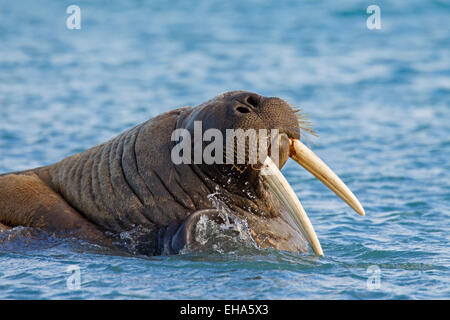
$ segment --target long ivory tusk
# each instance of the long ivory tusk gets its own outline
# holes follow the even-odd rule
[[[297,226],[310,245],[315,254],[318,255],[323,256],[323,252],[319,241],[312,225],[305,211],[295,193],[287,181],[278,168],[268,156],[263,165],[261,172],[261,176],[264,182],[267,186],[279,200],[293,221]]]
[[[323,161],[301,142],[296,139],[291,139],[291,158],[301,165],[334,192],[361,216],[365,216],[365,211],[356,197],[342,181]]]

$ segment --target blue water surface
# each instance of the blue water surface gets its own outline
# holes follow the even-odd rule
[[[125,130],[158,114],[184,105],[196,105],[224,91],[243,89],[269,96],[278,96],[304,109],[320,137],[312,140],[311,148],[335,170],[354,192],[366,209],[366,217],[358,216],[330,191],[295,163],[288,162],[283,172],[301,200],[317,232],[325,253],[325,257],[268,250],[240,250],[222,253],[195,253],[166,257],[143,257],[99,247],[75,240],[56,239],[36,230],[17,228],[0,236],[0,298],[15,299],[192,299],[445,299],[449,299],[450,131],[450,1],[263,1],[210,0],[206,1],[157,0],[147,1],[14,1],[0,0],[0,173],[46,165],[105,141]],[[381,30],[368,30],[366,8],[374,2],[381,8]],[[71,3],[81,7],[81,30],[66,29],[67,8]],[[80,267],[81,289],[71,291],[69,266]]]

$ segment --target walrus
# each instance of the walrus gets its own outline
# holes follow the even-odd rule
[[[354,195],[330,168],[301,142],[299,137],[309,130],[301,112],[279,97],[266,97],[246,91],[232,91],[220,95],[195,107],[183,107],[161,114],[126,131],[111,140],[47,166],[0,175],[0,232],[17,226],[36,227],[53,234],[107,243],[117,234],[138,227],[146,230],[144,252],[149,255],[178,254],[183,248],[201,246],[195,235],[196,226],[202,218],[221,223],[225,221],[219,202],[237,219],[244,222],[257,247],[300,252],[308,252],[307,241],[316,255],[323,255],[323,251],[311,223],[295,193],[280,171],[289,157],[310,172],[340,197],[360,215],[364,215],[364,209]],[[213,129],[224,134],[231,129],[256,129],[277,130],[278,136],[269,138],[266,158],[249,165],[249,147],[245,148],[244,161],[238,164],[226,162],[208,163],[203,162],[177,163],[171,161],[177,141],[173,140],[173,131],[180,129],[195,134],[194,124],[200,121],[204,130]],[[191,141],[192,157],[198,147]],[[275,140],[278,146],[278,153],[272,146]],[[207,145],[204,140],[200,147]]]

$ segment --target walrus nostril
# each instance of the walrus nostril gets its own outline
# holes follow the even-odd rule
[[[237,111],[241,113],[249,113],[250,111],[247,107],[241,106],[240,106],[236,108]]]
[[[248,96],[245,100],[247,104],[253,107],[257,107],[258,103],[254,96]]]

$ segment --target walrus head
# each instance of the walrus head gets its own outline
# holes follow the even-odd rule
[[[354,195],[329,167],[300,141],[301,135],[309,129],[302,114],[283,100],[275,97],[264,97],[257,94],[243,91],[235,91],[222,94],[211,100],[192,109],[179,120],[177,127],[186,129],[194,138],[190,146],[192,152],[186,157],[193,162],[189,164],[215,191],[215,197],[237,217],[245,221],[255,242],[261,247],[272,247],[283,250],[294,251],[307,251],[304,239],[309,243],[315,254],[323,255],[322,248],[308,217],[296,195],[280,171],[287,160],[291,158],[311,173],[341,198],[360,215],[364,215],[364,210]],[[220,220],[217,208],[206,208],[190,215],[179,228],[173,231],[172,246],[179,249],[186,244],[195,245],[195,227],[201,216],[206,215],[211,219]],[[243,152],[239,153],[238,147],[241,134],[244,143]],[[206,151],[217,161],[212,161],[204,158]],[[207,147],[214,140],[216,148]],[[234,136],[229,140],[229,132],[235,132]],[[209,129],[210,135],[203,136]]]

